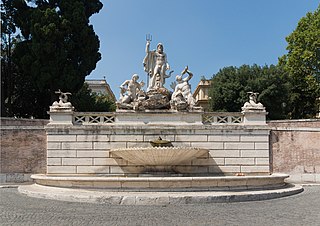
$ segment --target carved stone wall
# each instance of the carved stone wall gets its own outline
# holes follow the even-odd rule
[[[209,150],[209,154],[176,166],[177,171],[189,174],[226,174],[233,175],[237,173],[252,174],[270,174],[269,159],[269,128],[265,125],[242,125],[238,122],[227,121],[221,125],[217,124],[202,124],[201,119],[201,113],[164,113],[140,115],[141,119],[134,113],[117,113],[115,122],[106,124],[92,123],[85,122],[81,125],[68,126],[68,125],[49,124],[46,129],[48,135],[47,174],[108,174],[117,175],[134,174],[140,172],[142,166],[136,166],[125,160],[110,154],[110,150],[115,148],[150,147],[149,140],[154,140],[161,136],[164,140],[169,140],[176,146],[204,148]]]

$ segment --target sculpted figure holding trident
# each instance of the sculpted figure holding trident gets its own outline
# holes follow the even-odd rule
[[[156,89],[159,88],[163,88],[165,83],[165,79],[170,77],[170,76],[172,72],[171,71],[169,75],[166,75],[166,70],[167,70],[171,69],[167,61],[167,57],[166,54],[163,49],[163,46],[160,42],[157,46],[157,49],[151,51],[149,50],[150,44],[152,40],[152,36],[151,35],[147,35],[146,40],[147,41],[146,46],[146,55],[143,61],[144,70],[148,73],[149,79],[148,90]]]

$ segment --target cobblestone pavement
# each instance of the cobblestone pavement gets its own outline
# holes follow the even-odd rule
[[[288,225],[292,226],[297,225],[320,225],[320,186],[306,186],[304,192],[293,196],[270,200],[251,202],[227,203],[217,203],[198,205],[178,205],[158,206],[114,206],[102,204],[76,203],[32,198],[19,194],[16,188],[4,188],[0,189],[0,225],[52,225],[56,226],[65,225],[144,225],[206,225],[269,225],[275,226],[282,225]]]

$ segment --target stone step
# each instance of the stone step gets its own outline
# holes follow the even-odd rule
[[[62,188],[38,185],[39,184],[23,185],[18,188],[19,192],[28,196],[32,197],[74,202],[103,203],[113,205],[172,205],[197,204],[227,202],[257,201],[283,197],[296,194],[302,192],[303,188],[298,185],[286,185],[285,187],[278,189],[234,191],[209,191],[187,192],[120,192],[101,190],[78,189],[70,188]]]
[[[285,174],[278,174],[255,176],[222,176],[184,177],[156,176],[150,177],[146,176],[142,177],[100,176],[91,176],[85,175],[81,176],[65,175],[51,175],[37,174],[30,177],[39,185],[69,188],[102,189],[106,189],[114,191],[224,191],[241,190],[264,189],[272,189],[286,187],[285,179],[289,176]]]

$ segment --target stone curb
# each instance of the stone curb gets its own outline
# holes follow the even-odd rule
[[[173,205],[196,204],[212,203],[231,202],[258,201],[262,200],[278,198],[297,194],[303,191],[302,185],[289,185],[285,188],[268,190],[256,190],[234,191],[214,191],[192,192],[110,192],[103,190],[94,190],[76,189],[52,187],[34,184],[32,185],[23,185],[18,187],[19,192],[28,196],[38,198],[52,199],[56,200],[74,202],[101,203],[113,205]]]

